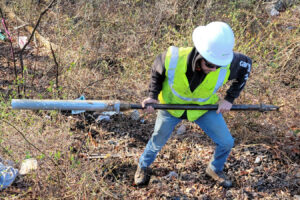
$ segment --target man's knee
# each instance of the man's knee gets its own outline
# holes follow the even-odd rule
[[[234,144],[234,138],[230,137],[231,138],[227,138],[225,141],[224,139],[220,145],[221,147],[222,145],[223,149],[230,150],[233,148]]]
[[[163,147],[165,143],[162,139],[161,141],[161,138],[152,137],[150,140],[151,140],[151,144],[152,148],[150,149],[154,152],[152,153],[158,153]]]

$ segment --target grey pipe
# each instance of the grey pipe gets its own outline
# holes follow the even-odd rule
[[[13,99],[11,105],[13,109],[19,109],[40,110],[76,110],[97,111],[114,111],[119,112],[120,110],[120,102],[118,101],[108,101],[86,100],[40,100],[18,99]]]

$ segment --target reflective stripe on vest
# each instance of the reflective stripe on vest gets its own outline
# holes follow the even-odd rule
[[[220,70],[217,82],[214,89],[213,93],[209,97],[205,98],[190,98],[184,97],[178,94],[173,87],[174,83],[174,80],[175,72],[179,56],[179,48],[177,47],[171,46],[171,55],[169,67],[168,72],[168,78],[169,76],[168,82],[171,89],[174,95],[181,99],[185,101],[189,101],[204,102],[206,101],[213,95],[217,92],[218,88],[222,86],[226,76],[227,72],[227,68],[225,67],[221,67]]]

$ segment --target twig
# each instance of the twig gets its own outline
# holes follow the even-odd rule
[[[80,94],[83,94],[87,88],[98,82],[100,82],[106,79],[107,78],[103,78],[98,80],[97,80],[90,83],[85,87],[82,89],[81,90]],[[113,77],[112,76],[112,78],[113,78]]]
[[[18,95],[20,95],[20,88],[18,84],[18,79],[17,81],[18,77],[16,64],[15,53],[13,47],[12,39],[7,27],[7,25],[5,21],[4,16],[0,7],[0,12],[2,20],[2,23],[6,32],[6,33],[8,36],[9,40],[8,40],[10,44],[12,58],[13,60],[14,66],[15,80],[17,85]],[[9,61],[8,62],[9,64]]]
[[[66,176],[66,174],[64,172],[52,158],[47,155],[47,154],[42,151],[28,140],[25,136],[22,131],[21,131],[15,126],[11,123],[3,119],[0,119],[0,121],[2,121],[10,126],[16,130],[28,144],[38,151],[44,155],[45,155],[45,157],[49,159],[59,171]],[[60,178],[58,174],[58,180],[60,183]]]
[[[115,199],[120,199],[118,196],[112,193],[101,187],[101,190],[107,195]]]
[[[56,66],[56,88],[59,95],[59,87],[58,83],[59,69],[59,65],[56,59],[56,57],[51,44],[50,43],[50,47],[53,58]]]
[[[40,15],[38,20],[32,32],[30,37],[27,42],[22,49],[21,52],[23,52],[32,39],[37,28],[40,22],[42,17],[52,6],[56,0],[53,0],[47,7]]]
[[[28,23],[22,25],[15,27],[14,26],[14,30],[16,30],[24,27],[28,25]]]
[[[31,41],[38,26],[41,20],[41,19],[46,12],[50,9],[56,0],[53,0],[40,15],[38,20],[29,38],[27,42],[23,47],[21,50],[19,55],[21,68],[22,70],[22,78],[24,78],[23,89],[24,94],[25,96],[26,89],[25,84],[24,71],[23,54],[24,51],[28,45]]]

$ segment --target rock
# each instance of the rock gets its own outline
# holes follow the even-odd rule
[[[24,175],[30,173],[32,171],[37,169],[38,165],[37,160],[33,158],[29,158],[31,159],[27,159],[23,161],[22,161],[20,169],[19,174]]]
[[[276,2],[274,6],[275,9],[280,12],[284,12],[287,8],[287,2],[282,0],[280,0]]]
[[[136,120],[136,121],[139,120],[140,116],[140,114],[138,110],[134,110],[131,114],[131,116],[130,114],[131,119]]]
[[[265,9],[270,16],[272,17],[277,16],[282,12],[286,11],[287,8],[293,6],[295,4],[294,0],[279,0],[274,3],[271,3],[266,6]]]
[[[227,191],[226,192],[226,198],[228,199],[232,199],[233,195],[231,191],[229,190]]]
[[[265,9],[269,16],[274,17],[274,16],[278,16],[280,14],[279,11],[276,10],[274,5],[272,4],[268,5],[265,7]]]
[[[268,176],[267,180],[271,181],[269,182],[274,182],[275,180],[276,179],[272,176]]]

